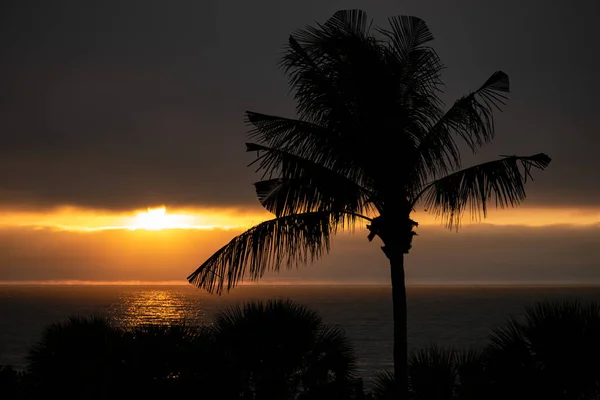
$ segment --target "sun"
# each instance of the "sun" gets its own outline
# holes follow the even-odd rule
[[[161,207],[148,208],[146,212],[140,212],[136,214],[129,226],[131,230],[141,229],[155,231],[166,229],[178,229],[194,227],[193,221],[193,217],[188,215],[172,214],[167,213],[166,206],[159,206]]]
[[[138,230],[155,231],[181,229],[211,229],[220,228],[227,229],[238,226],[233,224],[214,223],[214,216],[195,213],[189,211],[177,210],[173,213],[168,213],[165,205],[147,208],[147,211],[139,211],[124,220],[119,226],[133,231]]]
[[[134,220],[133,227],[134,228],[144,229],[149,230],[161,230],[169,227],[169,217],[166,211],[166,207],[164,206],[154,208],[148,208],[146,212],[141,212],[136,215]]]

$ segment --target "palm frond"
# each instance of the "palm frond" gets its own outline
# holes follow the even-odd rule
[[[425,44],[433,40],[433,36],[426,23],[418,17],[402,15],[388,18],[390,29],[377,29],[389,40],[388,53],[396,59],[390,58],[386,59],[397,68],[398,84],[411,87],[420,93],[433,96],[434,104],[439,104],[436,93],[441,85],[440,72],[444,68],[435,50]]]
[[[449,228],[458,228],[464,212],[468,210],[473,218],[487,217],[488,204],[491,199],[495,199],[495,206],[501,208],[518,205],[526,197],[525,184],[531,177],[531,168],[543,170],[550,164],[551,158],[541,153],[530,156],[509,156],[461,170],[426,185],[413,201],[414,203],[423,197],[425,208],[441,217]]]
[[[430,346],[412,353],[409,358],[409,381],[410,389],[416,399],[452,399],[457,381],[457,377],[455,365],[455,351],[451,348],[441,348],[437,346]]]
[[[247,144],[247,151],[256,151],[258,155],[256,160],[251,164],[258,164],[258,170],[263,172],[264,176],[272,177],[282,171],[282,167],[288,170],[298,165],[306,165],[308,161],[314,163],[313,169],[320,166],[319,172],[328,173],[322,169],[327,168],[347,178],[359,185],[367,185],[368,181],[364,169],[355,157],[350,147],[350,143],[334,131],[310,122],[267,115],[248,111],[246,115],[246,123],[253,127],[249,132],[249,137],[259,143]]]
[[[322,27],[325,30],[338,30],[347,33],[363,36],[367,35],[369,32],[370,24],[366,12],[358,9],[347,9],[345,10],[340,10],[334,13],[332,17],[330,17]]]
[[[456,351],[455,356],[455,366],[459,383],[456,389],[455,397],[462,399],[478,399],[485,398],[489,391],[489,380],[485,368],[485,354],[483,349],[471,347],[463,350]]]
[[[583,304],[577,300],[557,301],[545,301],[539,302],[528,308],[522,321],[512,318],[502,326],[494,330],[491,342],[486,351],[486,365],[488,373],[494,384],[493,390],[500,392],[499,398],[504,398],[518,390],[528,398],[537,397],[549,398],[559,393],[566,398],[596,398],[598,393],[600,370],[597,360],[600,355],[600,345],[597,339],[600,334],[600,308],[598,303]]]
[[[507,354],[514,352],[521,354],[528,352],[529,344],[524,334],[525,330],[523,324],[515,318],[509,318],[504,324],[499,327],[493,329],[489,339],[490,342],[486,350],[487,353],[492,352],[498,352]]]
[[[332,78],[335,72],[332,68],[320,61],[325,57],[314,50],[310,51],[301,45],[292,34],[289,39],[287,48],[278,66],[283,69],[288,78],[291,92],[295,92],[294,96],[298,101],[296,108],[301,119],[317,123],[322,121],[343,101]],[[314,107],[310,107],[310,102],[314,103]]]
[[[327,180],[323,175],[308,175],[303,177],[287,179],[279,178],[260,181],[255,183],[256,192],[259,200],[264,207],[278,217],[298,213],[317,211],[348,212],[359,215],[368,214],[373,208],[369,203],[368,192],[346,180]]]
[[[276,320],[281,321],[282,318],[300,321],[304,325],[309,325],[315,329],[323,323],[323,320],[319,313],[303,305],[289,300],[275,299],[271,299],[266,301],[250,301],[246,302],[242,305],[237,305],[220,311],[215,318],[217,325],[236,325],[241,323],[246,320],[254,321],[259,325],[265,322],[259,318],[269,318],[274,321]]]
[[[279,217],[293,213],[301,213],[315,211],[330,211],[360,213],[369,212],[372,207],[374,194],[354,181],[349,171],[342,171],[338,172],[313,161],[305,159],[289,152],[251,143],[247,143],[247,151],[256,151],[258,155],[256,160],[251,164],[258,163],[258,169],[263,171],[263,178],[268,178],[255,183],[256,192],[259,200],[266,209]],[[273,174],[278,178],[272,178]]]
[[[320,330],[312,357],[314,358],[313,366],[316,372],[320,370],[322,379],[325,380],[328,372],[332,372],[337,380],[352,378],[357,366],[357,362],[355,348],[353,344],[347,337],[344,331],[338,327],[330,325],[323,325]]]
[[[377,104],[378,107],[385,109],[384,115],[393,115],[390,121],[383,120],[382,126],[387,126],[383,130],[388,132],[388,136],[396,142],[401,142],[400,146],[394,145],[385,140],[381,141],[384,149],[393,149],[394,155],[384,151],[378,151],[384,158],[393,160],[392,164],[384,166],[386,170],[409,171],[402,174],[397,184],[403,187],[410,187],[411,183],[418,180],[411,176],[410,160],[415,148],[432,125],[431,121],[438,119],[441,114],[441,101],[439,97],[441,83],[440,74],[444,67],[434,49],[426,45],[434,39],[426,23],[417,17],[409,16],[397,16],[389,19],[389,29],[377,29],[387,39],[386,43],[380,46],[386,66],[384,78],[391,92],[385,99],[386,105]]]
[[[250,398],[339,398],[326,395],[331,392],[335,393],[352,391],[354,385],[352,372],[354,371],[356,357],[352,346],[341,330],[325,324],[319,313],[304,306],[288,300],[270,300],[266,302],[260,301],[253,301],[221,310],[215,317],[215,322],[211,327],[216,345],[224,356],[229,357],[229,373],[235,371],[244,379],[245,385],[255,394]],[[289,395],[292,391],[296,395]]]
[[[358,10],[337,12],[326,24],[308,27],[293,34],[281,63],[289,79],[297,104],[297,111],[300,119],[315,123],[329,130],[345,144],[345,153],[353,156],[356,160],[369,158],[370,154],[355,151],[363,144],[365,131],[383,137],[389,137],[386,132],[378,127],[378,121],[385,115],[391,115],[387,110],[394,107],[395,101],[387,101],[397,93],[387,78],[390,74],[380,43],[370,33],[370,25],[364,12]]]
[[[597,342],[597,338],[600,331],[600,316],[598,304],[584,304],[577,300],[568,300],[559,302],[551,301],[542,301],[527,309],[526,318],[524,325],[527,339],[531,344],[532,352],[536,354],[537,358],[547,364],[555,364],[551,367],[558,368],[561,364],[566,365],[573,363],[578,358],[582,360],[587,357],[593,352],[592,358],[596,359],[600,351],[600,346]]]
[[[248,335],[247,342],[251,342],[260,338],[271,337],[262,344],[273,347],[273,340],[293,342],[302,339],[303,343],[297,346],[304,347],[312,345],[312,337],[318,334],[320,328],[323,323],[323,318],[317,312],[290,300],[271,299],[267,301],[248,301],[241,305],[230,306],[219,311],[214,319],[214,323],[211,327],[212,334],[220,340],[236,342],[240,340],[240,335]],[[284,337],[277,337],[285,333]]]
[[[389,38],[394,48],[402,58],[407,58],[414,50],[422,47],[427,43],[433,40],[434,38],[425,21],[417,17],[402,15],[392,17],[388,19],[390,25],[390,29],[379,29],[377,30]]]
[[[397,387],[393,371],[389,370],[385,370],[383,371],[379,371],[374,374],[371,392],[375,400],[392,400],[397,399],[396,393]]]
[[[397,164],[408,159],[418,141],[431,126],[430,122],[441,115],[436,89],[440,83],[439,74],[443,67],[435,51],[423,45],[429,40],[430,34],[425,22],[414,17],[399,17],[390,19],[392,29],[381,32],[390,38],[388,44],[371,35],[366,15],[360,11],[338,13],[325,24],[306,28],[293,34],[281,63],[288,77],[296,100],[299,118],[319,126],[327,131],[328,148],[319,147],[317,154],[324,157],[323,151],[334,148],[336,155],[344,154],[343,167],[350,166],[371,180],[391,169],[405,170],[405,166]],[[361,151],[367,132],[371,137],[372,152]]]
[[[266,271],[278,271],[282,265],[289,268],[317,260],[330,249],[330,238],[338,229],[353,228],[357,218],[353,214],[325,212],[310,212],[308,213],[288,215],[263,222],[237,236],[215,253],[198,268],[187,278],[189,282],[210,292],[215,291],[220,294],[224,289],[228,291],[247,276],[252,280],[256,280],[263,276]]]
[[[334,171],[352,180],[358,184],[364,185],[366,181],[362,167],[352,155],[350,144],[341,136],[333,130],[305,121],[268,115],[246,111],[246,123],[253,127],[249,132],[249,137],[259,143],[252,144],[248,151],[266,152],[271,154],[264,157],[256,157],[263,159],[254,161],[265,174],[272,176],[274,171],[278,169],[280,163],[286,159],[290,160],[294,156],[297,160],[304,159]]]
[[[570,327],[571,323],[576,321],[585,322],[592,314],[588,315],[587,310],[589,306],[583,304],[578,300],[569,300],[560,302],[546,301],[541,301],[536,303],[532,306],[527,308],[526,313],[526,319],[528,327],[536,327],[537,330],[542,324],[549,323],[563,323],[565,327]],[[591,305],[592,309],[597,308],[597,305]]]
[[[503,71],[497,71],[478,89],[456,101],[452,107],[437,121],[422,139],[415,152],[415,168],[422,170],[422,181],[446,173],[451,169],[460,168],[461,159],[456,137],[460,138],[474,152],[495,137],[494,122],[492,113],[494,109],[500,110],[507,98],[504,94],[509,92],[509,78]]]
[[[340,10],[336,12],[323,24],[318,23],[314,26],[309,25],[302,29],[296,30],[292,35],[305,49],[319,51],[329,44],[332,39],[351,36],[360,37],[367,37],[370,33],[370,23],[367,15],[364,11],[356,9],[348,9],[346,10]]]
[[[369,33],[369,26],[366,14],[359,10],[343,10],[336,13],[324,24],[319,24],[295,31],[290,37],[288,45],[280,64],[288,76],[291,88],[295,93],[298,113],[301,119],[313,122],[331,122],[331,115],[342,112],[347,115],[346,110],[353,111],[352,100],[344,91],[348,89],[355,89],[356,85],[348,85],[348,72],[356,72],[357,66],[373,66],[373,64],[365,62],[379,56],[379,51]]]
[[[253,128],[247,133],[250,138],[267,147],[283,150],[288,149],[293,152],[296,156],[309,159],[325,166],[332,165],[341,154],[332,154],[340,144],[336,137],[328,130],[316,124],[306,121],[286,118],[246,111],[246,123]]]
[[[47,325],[43,332],[39,341],[31,348],[27,357],[28,363],[27,370],[35,379],[45,383],[51,383],[66,384],[67,379],[75,379],[78,383],[86,379],[96,379],[93,373],[99,365],[105,366],[106,372],[111,372],[111,367],[116,367],[120,361],[118,353],[121,349],[121,331],[112,325],[108,318],[98,315],[93,315],[89,317],[72,316],[65,320]],[[104,377],[98,374],[98,380]]]
[[[462,366],[469,367],[479,365],[482,361],[483,353],[481,349],[472,347],[461,350],[456,350],[455,355],[457,366]]]
[[[370,182],[364,175],[359,167],[355,168],[342,162],[329,162],[316,152],[312,154],[299,155],[297,150],[289,146],[281,148],[274,147],[270,147],[255,143],[246,143],[246,152],[256,152],[256,158],[249,166],[257,165],[257,172],[263,172],[263,179],[266,177],[270,178],[280,175],[291,177],[298,177],[305,173],[309,172],[313,173],[326,174],[335,179],[343,179],[348,181],[347,183],[363,187],[366,191]]]

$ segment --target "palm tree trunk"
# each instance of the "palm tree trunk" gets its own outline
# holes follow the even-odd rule
[[[398,399],[408,399],[408,359],[407,336],[407,308],[404,263],[404,255],[400,254],[390,258],[393,312],[394,332],[393,336],[394,342],[393,352],[394,374]]]

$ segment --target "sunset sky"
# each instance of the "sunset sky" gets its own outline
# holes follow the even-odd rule
[[[185,281],[186,276],[237,233],[269,217],[256,200],[252,183],[260,178],[247,165],[253,157],[245,152],[244,110],[294,117],[294,106],[284,74],[275,67],[283,45],[293,30],[326,18],[341,8],[362,8],[381,25],[390,15],[409,14],[425,19],[436,38],[434,45],[447,68],[444,73],[446,103],[479,86],[497,69],[511,76],[511,98],[505,111],[497,116],[497,140],[468,162],[474,163],[503,154],[526,155],[543,152],[554,158],[550,167],[527,186],[528,198],[520,209],[495,211],[482,224],[465,223],[458,233],[446,230],[431,216],[419,210],[413,218],[422,223],[407,262],[408,283],[532,282],[600,283],[600,181],[598,95],[600,88],[599,1],[511,0],[496,2],[474,0],[362,1],[195,1],[189,0],[67,1],[8,0],[0,11],[0,249],[0,282],[64,282]],[[266,282],[387,283],[389,271],[379,243],[368,243],[365,230],[340,235],[334,242],[331,256],[301,270],[270,276]]]

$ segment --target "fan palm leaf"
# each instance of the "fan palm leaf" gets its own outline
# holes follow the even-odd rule
[[[339,328],[325,324],[317,312],[288,300],[271,300],[266,302],[250,302],[225,309],[218,313],[211,328],[216,345],[222,355],[229,360],[229,371],[236,376],[241,376],[247,391],[253,393],[253,398],[304,399],[318,399],[317,394],[327,393],[333,400],[337,393],[352,393],[356,360],[354,348]]]

